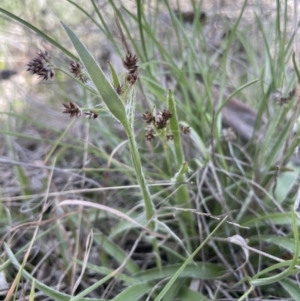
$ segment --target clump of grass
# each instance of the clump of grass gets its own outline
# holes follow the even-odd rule
[[[261,16],[257,14],[257,35],[261,35],[262,41],[258,48],[246,35],[249,29],[242,16],[250,10],[245,1],[233,23],[222,19],[226,30],[219,40],[219,48],[211,44],[208,36],[210,16],[206,16],[204,24],[202,8],[191,1],[195,17],[190,25],[184,24],[186,14],[170,7],[168,1],[163,2],[170,32],[166,32],[164,41],[159,39],[161,26],[157,26],[160,8],[157,1],[154,16],[146,16],[142,1],[136,1],[137,15],[124,8],[118,10],[114,1],[109,2],[117,17],[117,25],[107,24],[106,17],[92,0],[93,9],[97,19],[84,7],[69,1],[104,32],[108,43],[119,48],[112,28],[118,29],[125,52],[121,59],[126,73],[120,76],[112,62],[108,62],[110,78],[106,76],[91,53],[77,35],[64,22],[63,26],[76,51],[76,55],[33,25],[2,9],[1,12],[32,29],[67,56],[70,63],[69,70],[51,58],[52,53],[42,51],[28,66],[30,71],[48,81],[62,73],[71,77],[84,92],[84,100],[76,101],[72,99],[62,102],[64,117],[73,117],[70,125],[51,146],[42,163],[48,172],[44,189],[38,195],[24,188],[22,194],[3,199],[6,203],[23,200],[40,204],[28,215],[2,209],[1,214],[6,222],[9,211],[14,222],[21,221],[3,237],[5,262],[0,269],[5,270],[12,285],[7,298],[17,294],[21,279],[26,279],[32,286],[31,295],[35,298],[42,294],[56,300],[91,300],[87,297],[109,300],[202,300],[264,298],[268,296],[297,299],[298,292],[296,275],[299,271],[298,256],[299,250],[298,217],[291,205],[296,199],[294,185],[298,167],[286,162],[294,161],[293,152],[299,141],[292,128],[297,121],[297,57],[292,57],[293,36],[287,33],[287,8],[282,16],[279,1],[273,27],[262,22]],[[245,145],[232,130],[222,131],[222,110],[234,97],[250,102],[257,112],[252,138]],[[83,167],[75,170],[65,170],[82,176],[79,184],[72,175],[65,184],[75,181],[73,189],[52,189],[56,164],[65,161],[70,148],[83,156]],[[38,275],[36,270],[44,261],[31,255],[40,241],[42,246],[39,253],[49,260],[43,265],[59,275],[60,279],[54,277],[44,284],[44,275]],[[68,133],[74,123],[84,116],[88,120],[83,143]],[[21,167],[16,170],[20,184],[26,188],[30,183]],[[18,233],[22,228],[27,235],[24,243],[20,247]],[[286,72],[288,63],[292,58],[295,72],[291,75]],[[96,182],[100,187],[84,188],[88,180]],[[275,92],[275,104],[269,102]],[[47,253],[50,244],[54,254]],[[131,23],[138,29],[133,33]],[[11,262],[18,271],[13,272]],[[95,137],[87,140],[89,133]],[[92,162],[87,169],[88,158]]]

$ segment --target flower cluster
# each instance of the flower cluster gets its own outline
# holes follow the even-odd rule
[[[160,135],[164,135],[164,137],[168,140],[166,141],[173,140],[175,135],[168,133],[168,128],[169,121],[172,117],[172,113],[168,110],[164,109],[166,110],[156,112],[154,116],[151,112],[147,111],[143,114],[143,117],[144,121],[149,125],[146,127],[146,131],[145,136],[147,141],[151,141],[155,138],[154,131],[155,131]],[[180,131],[184,134],[188,134],[190,131],[190,127],[188,126],[180,126]]]
[[[99,115],[95,112],[91,110],[88,112],[83,114],[87,115],[87,118],[90,119],[96,119],[98,116]]]
[[[82,114],[82,112],[79,106],[76,104],[72,102],[67,103],[69,104],[63,104],[64,108],[65,106],[65,111],[64,109],[63,113],[70,114],[70,117],[80,117]]]
[[[145,136],[147,141],[151,141],[155,138],[154,134],[154,130],[162,130],[166,128],[168,124],[169,119],[172,117],[172,113],[168,110],[165,110],[156,112],[155,116],[153,116],[151,112],[147,111],[143,114],[143,118],[148,125],[146,129],[146,133]],[[171,134],[167,134],[166,136],[167,140],[171,140],[173,139],[173,135]]]
[[[288,103],[290,99],[291,100],[295,95],[295,89],[294,89],[290,91],[287,97],[282,97],[282,92],[280,90],[276,90],[274,94],[274,96],[277,102],[277,104],[281,106]]]
[[[172,114],[169,110],[165,110],[163,111],[158,111],[155,116],[153,122],[154,120],[154,124],[157,129],[162,129],[166,127],[169,120],[172,116]]]
[[[82,110],[78,105],[73,102],[69,102],[69,103],[63,105],[65,109],[63,112],[63,113],[67,114],[71,114],[70,115],[71,118],[75,116],[76,117],[80,117],[82,114]],[[84,113],[88,119],[95,119],[99,116],[98,115],[95,111],[89,110],[88,112]]]
[[[47,51],[39,51],[37,57],[32,60],[32,61],[28,63],[28,67],[27,71],[29,71],[33,74],[36,74],[43,78],[43,80],[47,80],[53,77],[55,73],[55,67],[52,63],[50,55]],[[85,69],[80,62],[70,61],[70,67],[71,73],[77,78],[84,83],[86,83],[88,79],[86,75]],[[78,105],[73,102],[70,102],[62,105],[65,107],[63,113],[68,114],[72,117],[80,117],[82,114],[82,109]],[[84,114],[90,119],[96,119],[99,115],[95,112],[91,110]]]
[[[73,74],[75,78],[79,79],[82,83],[86,83],[88,79],[86,75],[85,69],[80,62],[72,61],[70,63],[70,70],[72,74]]]
[[[145,123],[151,124],[153,120],[154,117],[153,117],[151,112],[146,111],[143,115],[143,119],[147,122]]]
[[[188,134],[190,131],[190,127],[188,126],[180,126],[180,129],[183,134]]]
[[[128,52],[124,60],[123,59],[123,64],[124,68],[128,71],[127,80],[129,83],[133,85],[137,80],[138,78],[138,67],[137,63],[138,59],[137,55],[134,54],[134,55],[129,52]]]
[[[118,95],[122,95],[124,91],[123,85],[119,85],[116,87],[116,91]]]
[[[154,130],[151,126],[147,126],[146,128],[145,137],[147,141],[151,141],[155,138],[154,133],[153,135]]]
[[[51,61],[51,57],[47,51],[41,52],[43,51],[39,51],[36,58],[35,58],[30,62],[28,63],[28,67],[27,71],[31,72],[33,74],[37,74],[38,76],[43,78],[43,80],[48,80],[48,79],[53,77],[55,73],[55,68]]]

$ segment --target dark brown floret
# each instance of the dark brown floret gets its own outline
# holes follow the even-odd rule
[[[184,134],[188,134],[190,131],[190,127],[188,126],[180,126],[181,132]]]
[[[95,112],[90,110],[89,112],[83,114],[87,115],[87,118],[90,119],[96,119],[98,116],[99,115]]]
[[[136,72],[138,68],[137,64],[138,60],[138,58],[136,54],[133,55],[129,52],[128,52],[125,59],[123,61],[123,65],[126,70],[128,70],[129,73],[134,73]]]
[[[153,133],[153,128],[150,126],[149,125],[146,129],[146,131],[145,136],[147,141],[152,141],[155,137]]]
[[[156,137],[152,134],[154,133],[146,133],[146,135],[145,136],[147,141],[151,141]]]
[[[154,123],[157,129],[162,129],[166,127],[169,119],[172,117],[172,113],[168,110],[164,110],[163,112],[160,111],[156,113],[155,117],[155,121]]]
[[[53,77],[55,73],[55,69],[53,64],[52,64],[50,55],[47,51],[41,52],[43,51],[39,51],[37,57],[27,64],[28,67],[27,71],[31,72],[33,74],[37,74],[38,76],[43,78],[43,80],[48,80],[48,79]]]
[[[134,84],[137,81],[138,77],[138,67],[137,63],[138,59],[137,55],[132,55],[131,52],[128,52],[125,59],[123,60],[123,64],[124,68],[128,71],[127,80],[130,84]]]
[[[281,106],[288,103],[290,99],[291,100],[295,95],[295,89],[294,89],[290,91],[287,97],[282,97],[282,92],[280,90],[276,90],[274,94],[275,99],[277,100],[277,104]]]
[[[80,110],[79,106],[72,102],[68,102],[70,103],[64,104],[62,105],[65,107],[65,111],[64,109],[63,113],[70,114],[70,117],[80,117],[82,115],[81,108]]]
[[[146,129],[146,139],[150,141],[154,138],[153,131],[156,130],[161,130],[166,128],[168,124],[169,119],[172,117],[172,113],[168,110],[165,110],[161,111],[157,111],[154,116],[153,116],[151,112],[147,111],[143,114],[143,119],[147,122],[145,123],[151,124]],[[167,140],[173,140],[173,134],[167,134],[166,136]]]
[[[137,72],[133,74],[128,73],[130,74],[127,75],[127,81],[132,85],[137,81],[138,77],[138,73]]]
[[[172,113],[168,110],[164,110],[162,113],[163,117],[167,120],[170,120],[168,119],[172,118]]]
[[[73,74],[75,78],[79,79],[81,82],[86,83],[88,79],[85,73],[85,69],[84,68],[80,62],[72,61],[70,63],[70,70],[72,74]]]
[[[169,134],[167,136],[166,135],[167,141],[172,140],[173,140],[174,136],[173,134]]]
[[[123,86],[124,85],[119,85],[116,87],[116,91],[118,95],[122,95],[124,91]]]
[[[146,123],[150,124],[154,119],[154,117],[153,117],[151,112],[146,111],[143,115],[143,119],[147,122]]]
[[[159,112],[156,113],[155,118],[155,125],[157,129],[162,129],[166,127],[167,123],[167,119],[165,117],[164,119],[163,113],[159,111]]]

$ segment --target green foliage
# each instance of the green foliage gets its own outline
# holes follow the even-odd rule
[[[249,22],[249,3],[244,1],[234,18],[226,18],[219,14],[205,16],[205,22],[200,18],[207,2],[189,2],[194,18],[189,24],[183,11],[175,10],[168,1],[154,1],[150,9],[144,1],[135,1],[136,11],[110,0],[102,8],[101,1],[67,1],[63,4],[71,8],[69,13],[59,12],[55,5],[49,7],[63,23],[55,19],[55,33],[49,32],[44,22],[19,13],[23,7],[4,1],[0,10],[1,16],[5,16],[5,26],[15,26],[16,21],[30,31],[29,37],[39,35],[51,53],[59,76],[56,81],[35,87],[35,93],[43,93],[55,85],[47,100],[59,99],[60,103],[75,102],[78,115],[93,112],[99,115],[97,119],[73,120],[61,129],[49,127],[38,113],[26,118],[26,111],[17,111],[13,105],[1,111],[1,117],[8,118],[0,132],[5,138],[8,151],[0,163],[10,165],[19,187],[14,194],[5,195],[5,187],[1,188],[1,233],[3,237],[5,262],[0,267],[14,280],[13,266],[31,285],[31,291],[25,292],[33,300],[40,292],[54,300],[188,300],[214,300],[231,297],[233,301],[252,297],[298,298],[297,274],[299,270],[299,216],[291,206],[299,197],[297,190],[299,169],[294,151],[298,144],[299,104],[299,54],[292,50],[296,33],[289,33],[287,4],[276,1],[276,15],[265,21],[258,8]],[[252,137],[246,144],[240,136],[236,141],[224,139],[222,122],[224,111],[235,97],[247,103],[257,111]],[[34,162],[26,165],[17,146],[18,138],[46,148],[39,159],[42,178],[39,190],[33,190],[27,167],[34,167]],[[97,50],[106,46],[123,60],[127,54],[136,54],[139,60],[139,81],[132,85],[128,80],[129,68],[120,75],[115,62],[103,63]],[[19,263],[31,244],[18,245],[18,231],[24,231],[22,237],[28,243],[32,238],[32,229],[41,231],[33,243],[40,248],[24,267]],[[148,130],[154,136],[146,141],[144,128],[153,126],[164,110],[173,113],[165,129]],[[70,60],[79,61],[90,80],[86,83],[69,71],[65,63]],[[43,257],[43,271],[54,270],[57,276],[46,284],[38,278],[35,268],[40,266]],[[48,134],[35,137],[19,130],[28,126]],[[248,122],[240,110],[229,118],[232,123],[239,121]],[[119,19],[125,38],[120,40],[116,33],[115,16]],[[151,112],[153,119],[146,123],[142,117],[145,111]],[[234,245],[235,234],[243,238],[243,244]],[[85,32],[96,34],[99,41],[89,37]],[[278,98],[279,106],[274,96],[275,90],[280,90]],[[183,134],[182,126],[189,129],[189,134]],[[68,19],[72,11],[77,16]],[[69,205],[59,206],[65,200]],[[48,247],[54,250],[49,255]],[[44,103],[42,109],[49,110]]]

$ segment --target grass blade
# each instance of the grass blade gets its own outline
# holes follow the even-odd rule
[[[128,287],[117,296],[113,299],[110,301],[121,301],[128,300],[133,301],[137,300],[144,295],[153,288],[151,287],[153,286],[146,284],[135,284],[133,285]]]
[[[55,300],[64,301],[69,301],[71,297],[71,296],[60,292],[53,289],[47,286],[33,277],[26,271],[23,268],[22,275],[31,282],[35,281],[35,286],[40,290],[46,295]],[[13,264],[16,268],[17,270],[21,269],[21,265],[17,260],[13,253],[7,244],[5,242],[4,246],[6,253]]]
[[[100,67],[87,49],[84,45],[70,28],[64,24],[62,24],[79,55],[91,79],[95,85],[97,89],[99,94],[103,100],[107,107],[111,113],[117,120],[121,122],[125,129],[128,131],[129,127],[126,115],[125,108],[121,100],[112,86],[109,80],[104,73]]]
[[[207,242],[217,230],[225,221],[227,219],[227,215],[217,226],[210,234],[210,235],[206,237],[206,238],[200,245],[187,259],[176,272],[168,282],[161,292],[159,294],[155,299],[154,301],[160,301],[164,296],[169,289],[184,270],[194,257]]]
[[[28,28],[32,30],[43,38],[51,44],[59,49],[68,56],[74,60],[78,61],[78,58],[70,52],[65,48],[60,45],[60,44],[40,30],[31,24],[15,15],[0,7],[0,11],[9,17],[24,25]]]

